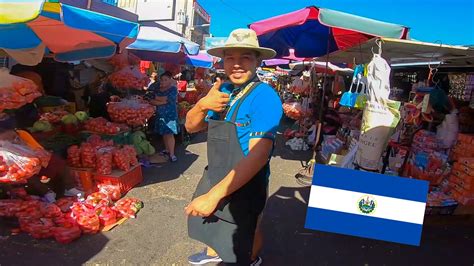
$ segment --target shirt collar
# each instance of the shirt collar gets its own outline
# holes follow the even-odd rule
[[[252,82],[258,81],[256,80],[258,79],[256,74],[246,82],[240,86],[238,87],[234,87],[234,88],[231,94],[234,96],[236,95],[249,84]]]

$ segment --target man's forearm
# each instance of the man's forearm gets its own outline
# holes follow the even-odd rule
[[[194,133],[202,130],[207,127],[207,123],[205,122],[205,118],[207,114],[206,110],[200,107],[199,102],[187,113],[185,127],[188,133]]]
[[[266,151],[266,148],[258,151],[250,152],[247,157],[243,158],[237,165],[234,169],[230,171],[224,179],[212,188],[209,192],[210,195],[218,200],[226,197],[230,195],[249,182],[265,165],[268,161],[269,151]]]

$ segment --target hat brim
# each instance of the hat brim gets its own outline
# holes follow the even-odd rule
[[[251,47],[243,45],[231,45],[233,46],[228,45],[228,46],[215,47],[208,50],[207,49],[207,53],[211,55],[216,57],[223,58],[224,56],[224,51],[229,49],[233,49],[237,48],[246,49],[257,51],[259,54],[259,59],[264,60],[270,59],[275,57],[276,55],[276,51],[272,49],[263,47]]]

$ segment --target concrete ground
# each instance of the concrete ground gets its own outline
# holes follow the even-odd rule
[[[83,237],[68,245],[59,244],[52,240],[36,240],[25,234],[10,236],[7,231],[8,227],[14,225],[12,221],[0,220],[0,265],[188,265],[187,256],[202,249],[203,245],[187,238],[186,218],[183,210],[190,200],[195,187],[207,162],[205,136],[201,135],[195,138],[192,144],[186,147],[180,146],[178,154],[179,163],[166,164],[159,168],[144,168],[145,181],[127,194],[142,199],[145,205],[144,209],[140,211],[137,218],[130,220],[108,232]],[[468,265],[474,265],[474,220],[469,216],[448,216],[426,217],[421,247],[414,247],[342,235],[313,231],[304,229],[305,211],[309,193],[309,187],[303,187],[296,182],[294,175],[301,167],[300,160],[308,160],[312,155],[306,152],[294,152],[283,146],[283,141],[279,138],[275,156],[272,160],[272,174],[270,184],[270,195],[264,215],[263,226],[266,238],[262,255],[265,265]]]

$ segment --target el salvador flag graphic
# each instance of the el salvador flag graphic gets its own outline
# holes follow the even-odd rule
[[[429,183],[425,181],[352,170],[321,165],[317,165],[315,168],[306,217],[305,228],[310,229],[343,234],[413,245],[419,246],[420,243]]]

